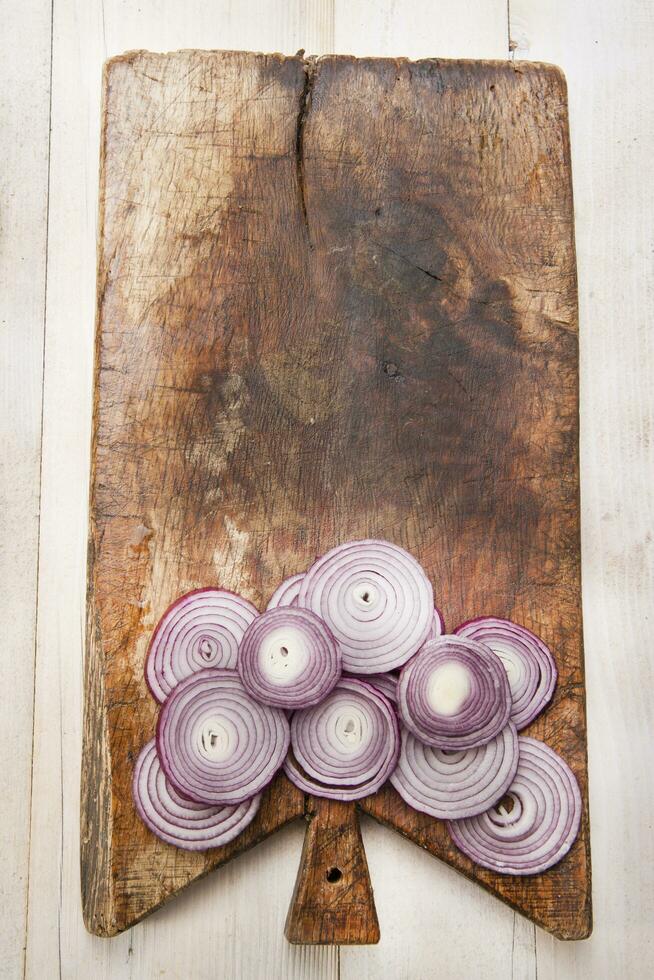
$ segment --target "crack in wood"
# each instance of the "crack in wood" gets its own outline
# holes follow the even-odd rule
[[[295,154],[298,191],[303,224],[305,228],[310,249],[313,250],[313,245],[310,234],[306,194],[305,170],[304,132],[311,105],[314,81],[317,70],[317,66],[315,57],[310,57],[304,60],[304,85],[301,93],[296,125]]]

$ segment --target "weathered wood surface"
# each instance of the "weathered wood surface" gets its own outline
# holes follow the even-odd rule
[[[379,926],[365,853],[355,807],[350,804],[326,799],[307,797],[306,816],[308,823],[297,880],[284,932],[289,942],[304,944],[364,945],[378,943],[380,936]]]
[[[587,799],[579,556],[576,286],[565,85],[557,69],[525,64],[325,58],[316,63],[278,56],[184,52],[168,56],[135,53],[109,64],[105,103],[92,498],[82,843],[85,918],[92,931],[112,935],[144,916],[180,888],[303,811],[302,797],[280,776],[259,819],[241,841],[203,857],[174,850],[155,840],[137,820],[128,788],[135,754],[152,732],[157,712],[141,678],[148,633],[169,602],[183,590],[217,582],[263,604],[280,579],[339,541],[370,535],[397,541],[419,556],[435,583],[449,627],[474,614],[509,616],[537,630],[555,650],[561,679],[553,705],[530,731],[548,740],[572,764]],[[590,929],[590,875],[587,810],[579,840],[561,866],[538,879],[507,879],[477,870],[449,845],[441,825],[407,810],[389,789],[363,807],[479,882],[556,935],[580,938]]]
[[[0,724],[0,769],[4,785],[12,789],[0,795],[0,825],[3,829],[2,872],[0,876],[0,905],[11,912],[0,918],[0,976],[17,976],[23,968],[27,913],[33,738],[37,585],[40,500],[46,265],[46,217],[48,205],[48,135],[50,120],[50,17],[40,0],[29,0],[24,4],[4,7],[0,37],[0,134],[4,154],[0,171],[0,584],[0,621],[5,625],[0,666],[0,688],[5,694]]]

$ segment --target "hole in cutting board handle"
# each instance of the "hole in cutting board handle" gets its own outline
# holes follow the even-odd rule
[[[307,826],[300,864],[284,933],[291,943],[306,944],[362,945],[379,942],[379,926],[355,804],[309,796],[305,803]]]

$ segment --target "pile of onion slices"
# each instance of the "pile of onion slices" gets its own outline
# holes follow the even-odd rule
[[[524,626],[496,617],[471,618],[448,635],[428,577],[416,559],[398,545],[377,539],[342,543],[278,585],[263,614],[247,599],[216,587],[197,589],[175,600],[163,614],[150,640],[144,669],[148,687],[161,707],[155,735],[142,749],[134,769],[132,788],[136,809],[144,824],[165,843],[189,850],[204,850],[233,841],[256,817],[264,790],[280,770],[305,793],[345,801],[361,800],[389,782],[410,807],[447,823],[453,843],[475,863],[503,874],[535,875],[553,866],[568,852],[578,833],[583,806],[577,782],[568,765],[548,745],[519,733],[551,702],[558,676],[553,656],[543,641]]]

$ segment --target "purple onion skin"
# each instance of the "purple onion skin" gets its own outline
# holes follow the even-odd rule
[[[132,783],[133,800],[139,817],[148,829],[165,843],[189,851],[203,851],[224,845],[237,837],[251,822],[257,814],[261,800],[261,793],[239,805],[212,807],[190,801],[177,792],[166,780],[156,753],[154,738],[142,750],[135,765]],[[149,766],[146,774],[148,791],[154,790],[154,797],[148,792],[147,798],[141,791],[141,778],[144,764]],[[163,798],[157,794],[163,788]]]
[[[239,648],[238,670],[244,686],[253,698],[261,703],[287,710],[294,710],[310,707],[319,703],[331,692],[341,676],[342,662],[340,650],[333,635],[326,624],[310,610],[291,606],[279,606],[268,610],[251,623],[246,631]],[[260,661],[261,648],[271,634],[280,632],[285,628],[303,636],[305,649],[313,645],[313,655],[304,673],[294,678],[291,682],[275,683],[267,677]],[[288,667],[288,657],[284,666]]]
[[[376,766],[370,774],[356,772],[356,778],[347,781],[342,773],[328,775],[323,768],[319,778],[317,767],[314,775],[302,767],[312,762],[318,767],[325,763],[319,763],[316,756],[313,760],[306,758],[306,742],[298,748],[296,727],[306,722],[307,712],[296,712],[292,722],[293,759],[289,754],[284,767],[287,776],[300,790],[315,796],[343,801],[354,801],[377,792],[390,776],[397,764],[400,748],[399,726],[392,706],[388,699],[371,685],[358,679],[344,677],[330,697],[334,696],[340,686],[370,701],[388,725],[388,734],[391,740],[390,748],[375,761]],[[346,765],[351,759],[341,757],[342,765]],[[325,751],[325,746],[330,742],[321,743],[321,751]],[[305,758],[295,759],[296,753]],[[315,712],[319,706],[307,711]],[[342,767],[335,765],[336,770]]]
[[[360,675],[344,673],[342,677],[361,681],[381,693],[387,700],[396,705],[397,701],[397,688],[398,678],[396,674],[388,672],[388,673],[369,675]]]
[[[459,625],[454,634],[475,639],[493,650],[492,639],[488,634],[502,629],[511,635],[514,642],[531,650],[530,661],[537,667],[538,675],[531,698],[520,697],[514,702],[511,717],[519,731],[525,729],[549,704],[555,691],[558,675],[556,664],[549,647],[532,631],[521,625],[506,619],[485,616],[473,618]]]
[[[532,738],[519,736],[520,758],[515,778],[506,795],[512,798],[513,808],[502,813],[498,805],[476,816],[448,822],[447,826],[453,842],[474,863],[503,875],[522,876],[538,875],[559,863],[569,851],[578,836],[583,808],[581,795],[576,778],[564,760],[547,745]],[[544,823],[549,813],[550,823]]]
[[[379,779],[356,785],[334,787],[313,780],[304,773],[298,763],[289,754],[284,764],[284,772],[290,782],[303,792],[309,795],[326,799],[332,799],[341,802],[353,802],[374,795],[387,780],[385,779],[380,784]]]
[[[448,752],[424,745],[404,727],[402,734],[402,746],[399,761],[390,778],[393,786],[406,803],[414,809],[437,819],[458,819],[475,815],[486,810],[500,800],[513,781],[518,764],[518,736],[514,725],[510,722],[496,738],[482,746],[455,752]]]
[[[261,792],[272,780],[282,765],[290,744],[290,727],[286,713],[280,709],[262,705],[252,699],[243,686],[237,671],[217,668],[209,668],[190,676],[181,682],[162,707],[156,726],[156,739],[157,751],[166,779],[181,796],[190,801],[212,805],[236,805]],[[209,681],[215,688],[226,675],[235,680],[242,692],[241,700],[246,706],[250,701],[258,712],[268,713],[282,734],[280,746],[270,753],[263,771],[250,778],[249,782],[229,788],[224,787],[225,776],[222,787],[216,785],[216,779],[210,780],[210,769],[205,773],[203,786],[189,776],[190,769],[183,772],[178,762],[169,756],[169,738],[166,732],[168,722],[167,717],[176,707],[175,700],[185,695],[188,687],[201,681]],[[196,761],[196,769],[205,765]],[[243,765],[239,771],[243,773]]]
[[[254,605],[239,594],[231,590],[213,586],[207,586],[191,590],[181,595],[169,605],[159,619],[151,636],[146,653],[144,674],[146,685],[154,700],[161,704],[166,700],[161,695],[154,687],[149,678],[149,665],[155,644],[158,640],[161,629],[169,616],[181,605],[196,595],[212,593],[229,595],[245,605],[253,615],[258,616],[259,612]],[[232,669],[222,665],[218,665],[218,669]],[[169,690],[166,696],[170,694]]]
[[[443,636],[425,643],[421,650],[402,670],[398,686],[399,714],[405,726],[421,741],[433,747],[455,750],[473,748],[492,740],[507,725],[512,705],[507,675],[501,660],[489,649],[474,641],[455,636]],[[451,663],[463,664],[469,676],[476,681],[476,690],[471,690],[458,711],[448,715],[439,714],[428,700],[425,685],[429,686],[434,671]]]
[[[297,606],[297,597],[302,579],[304,578],[304,573],[299,573],[285,579],[272,595],[268,603],[266,611],[276,608],[288,606]],[[291,597],[290,602],[288,598],[289,594]]]
[[[406,663],[422,645],[434,626],[433,589],[423,569],[413,556],[399,546],[387,541],[366,539],[348,542],[332,549],[316,561],[304,576],[298,599],[299,606],[311,609],[327,622],[341,648],[345,670],[356,675],[370,675],[387,672]]]
[[[438,637],[445,634],[446,632],[444,616],[439,608],[435,606],[434,611],[434,622],[431,630],[428,636],[427,641]]]

